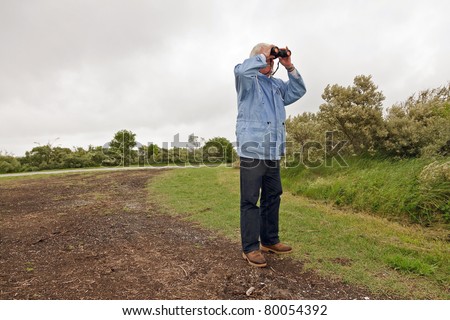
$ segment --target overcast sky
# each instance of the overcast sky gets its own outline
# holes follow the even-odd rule
[[[50,143],[64,147],[102,145],[111,140],[114,133],[122,129],[132,130],[140,143],[171,141],[177,132],[184,141],[191,133],[208,139],[221,135],[235,142],[236,100],[233,67],[244,60],[256,43],[266,42],[291,48],[293,62],[304,78],[308,91],[302,99],[287,108],[288,116],[306,111],[317,112],[322,103],[321,94],[327,84],[351,85],[354,77],[361,74],[373,76],[373,80],[386,97],[385,108],[421,90],[446,85],[450,79],[450,1],[446,0],[352,0],[336,1],[314,0],[291,1],[235,0],[47,0],[0,0],[0,150],[20,156],[38,144]],[[276,76],[286,80],[286,73],[281,67]]]

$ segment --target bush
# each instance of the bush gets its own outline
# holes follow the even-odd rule
[[[380,155],[399,158],[449,156],[450,152],[450,85],[420,92],[411,96],[404,102],[396,104],[389,108],[383,119],[382,108],[383,94],[372,81],[371,76],[356,76],[353,86],[345,87],[336,84],[325,88],[322,96],[325,101],[317,114],[307,113],[288,118],[286,122],[287,134],[287,155],[288,161],[298,160],[300,152],[304,156],[307,151],[313,150],[313,157],[323,157],[323,153],[313,148],[306,148],[313,143],[322,143],[326,131],[333,131],[336,141],[348,141],[342,152],[348,155]]]
[[[20,163],[15,157],[7,155],[1,155],[0,153],[0,173],[12,173],[21,171],[21,165]]]
[[[229,140],[223,137],[216,137],[211,139],[206,142],[202,149],[203,151],[203,159],[205,163],[218,163],[216,164],[225,163],[232,163],[237,157],[236,152],[233,147],[233,146]]]
[[[405,157],[448,155],[450,147],[450,85],[432,90],[426,90],[410,97],[404,102],[393,106],[389,109],[385,120],[386,124],[387,136],[383,145],[384,153],[392,156]]]
[[[310,160],[315,159],[323,159],[325,155],[323,145],[328,127],[326,123],[321,122],[314,113],[305,113],[288,118],[285,123],[287,132],[286,139],[286,158],[288,163],[309,163]],[[318,144],[321,144],[322,148],[317,148]]]
[[[343,87],[336,84],[332,86],[328,85],[325,89],[322,97],[326,102],[320,106],[318,115],[319,119],[330,126],[333,131],[339,131],[346,141],[348,140],[348,151],[354,154],[359,155],[377,150],[380,142],[386,135],[382,114],[382,102],[385,98],[383,94],[373,82],[370,76],[361,75],[354,78],[353,86]]]

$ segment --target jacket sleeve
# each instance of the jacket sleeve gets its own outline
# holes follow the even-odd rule
[[[243,63],[236,65],[234,70],[236,91],[239,92],[243,86],[249,86],[252,82],[253,77],[257,76],[259,69],[263,68],[267,66],[265,54],[261,54],[249,58],[243,61]]]
[[[267,66],[266,59],[263,53],[258,55],[254,56],[247,59],[241,64],[238,64],[235,68],[235,76],[238,77],[249,77],[257,75],[257,73],[260,71],[258,70]]]
[[[303,80],[299,72],[295,69],[294,71],[288,73],[289,80],[286,82],[282,82],[285,84],[283,85],[284,91],[283,97],[285,106],[289,105],[300,99],[306,92],[306,88]]]

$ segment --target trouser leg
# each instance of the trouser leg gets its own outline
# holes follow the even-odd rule
[[[279,165],[279,161],[266,161],[266,166],[267,168],[265,174],[262,178],[262,184],[260,204],[260,233],[261,243],[264,245],[273,245],[279,243],[279,209],[281,200],[282,188]]]
[[[264,174],[264,169],[263,162],[257,159],[251,159],[241,158],[240,167],[240,193],[241,197],[240,204],[240,222],[242,246],[243,252],[247,253],[259,249],[260,217],[260,210],[257,204],[259,198],[262,185],[262,178]]]

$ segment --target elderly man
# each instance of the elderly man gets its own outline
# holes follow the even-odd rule
[[[293,103],[302,97],[306,92],[302,77],[292,63],[289,49],[280,49],[271,44],[260,43],[253,48],[250,57],[235,67],[235,83],[238,100],[238,111],[236,129],[238,153],[240,157],[240,221],[243,256],[251,265],[258,267],[264,267],[268,264],[262,252],[270,252],[278,254],[288,253],[292,251],[291,247],[280,242],[278,233],[279,223],[279,209],[282,191],[280,172],[280,161],[285,149],[285,121],[286,117],[285,106]],[[273,65],[276,58],[286,68],[289,80],[286,82],[273,76]]]

